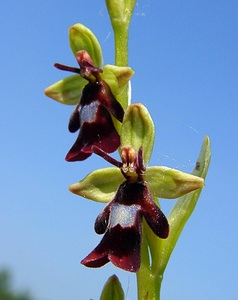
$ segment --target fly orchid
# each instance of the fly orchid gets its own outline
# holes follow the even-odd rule
[[[78,74],[89,82],[84,88],[79,102],[71,115],[68,128],[70,132],[74,132],[80,129],[79,134],[74,144],[66,156],[66,161],[80,161],[85,159],[92,154],[92,146],[94,145],[99,147],[109,153],[113,152],[120,146],[120,138],[113,124],[111,113],[118,121],[122,122],[124,111],[122,107],[113,95],[107,83],[103,80],[101,78],[102,69],[93,65],[93,62],[87,51],[82,50],[76,53],[76,58],[80,67],[80,68],[69,67],[61,64],[55,64],[55,67],[61,70],[70,71]]]
[[[120,138],[119,133],[124,113],[124,109],[129,103],[119,102],[117,99],[124,91],[128,83],[134,72],[130,67],[122,67],[111,65],[106,65],[102,66],[103,60],[101,48],[99,43],[96,37],[88,28],[81,24],[75,24],[69,28],[69,35],[70,45],[78,63],[80,68],[71,67],[56,63],[55,67],[62,70],[76,73],[75,75],[69,76],[57,82],[45,89],[45,94],[51,98],[63,104],[76,105],[70,119],[68,128],[70,132],[75,132],[79,130],[78,137],[66,156],[66,161],[80,161],[85,159],[92,154],[91,147],[94,145],[99,147],[108,153],[114,152],[120,146]]]
[[[146,169],[142,157],[142,146],[137,153],[132,147],[123,147],[121,151],[121,156],[122,162],[116,161],[99,148],[93,146],[93,152],[99,155],[116,166],[120,168],[122,174],[126,179],[119,187],[114,198],[104,209],[99,215],[95,222],[95,231],[99,234],[105,234],[98,246],[85,258],[80,262],[84,265],[90,267],[100,267],[110,261],[116,266],[127,271],[136,272],[140,269],[140,260],[142,233],[142,218],[144,218],[154,233],[161,238],[167,238],[169,231],[169,225],[165,216],[157,205],[153,200],[152,195],[145,180],[143,179],[143,175]]]

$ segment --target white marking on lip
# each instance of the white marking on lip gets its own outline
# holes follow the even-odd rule
[[[140,206],[135,204],[131,205],[113,204],[111,208],[111,210],[109,222],[109,227],[113,227],[119,224],[120,225],[123,227],[129,227],[134,225],[135,223],[136,216],[138,212],[141,208]]]
[[[85,105],[83,106],[80,114],[81,123],[86,122],[91,122],[95,120],[96,114],[98,107],[98,101],[94,101],[87,105]]]

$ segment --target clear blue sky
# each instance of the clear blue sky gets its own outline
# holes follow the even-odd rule
[[[37,1],[9,1],[0,2],[0,56],[1,76],[0,125],[1,142],[0,153],[0,268],[6,267],[13,271],[15,289],[29,289],[38,300],[98,299],[103,285],[111,274],[118,274],[128,299],[135,300],[135,275],[118,270],[110,264],[96,270],[86,268],[79,263],[95,246],[101,238],[93,231],[93,222],[104,205],[80,198],[68,192],[68,186],[84,177],[88,172],[107,165],[100,158],[92,157],[83,163],[66,163],[64,157],[77,136],[67,131],[68,121],[72,108],[61,105],[45,97],[43,93],[44,88],[67,75],[53,68],[54,62],[77,66],[69,46],[67,33],[69,26],[79,22],[87,26],[95,33],[102,45],[105,63],[114,63],[113,36],[104,2],[100,0],[74,1]],[[189,172],[193,169],[204,135],[210,135],[212,150],[212,160],[205,187],[195,211],[182,234],[166,270],[162,290],[162,300],[184,299],[189,300],[238,300],[238,242],[237,238],[238,224],[237,177],[238,129],[237,119],[238,113],[238,1],[199,1],[189,0],[181,1],[147,0],[138,2],[132,22],[130,33],[130,66],[137,72],[132,80],[133,102],[144,102],[151,113],[156,127],[156,141],[150,165],[165,165]],[[174,201],[161,200],[161,206],[167,214]]]

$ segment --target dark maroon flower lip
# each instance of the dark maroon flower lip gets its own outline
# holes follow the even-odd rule
[[[121,227],[120,225],[116,225],[115,227],[107,231],[99,245],[85,258],[80,262],[84,265],[88,267],[97,268],[102,266],[111,261],[115,266],[130,272],[138,272],[140,265],[140,250],[141,236],[139,232],[133,227]]]
[[[66,161],[80,161],[85,159],[92,154],[92,145],[96,146],[102,149],[108,153],[114,152],[120,145],[120,138],[116,130],[113,125],[109,112],[102,106],[98,105],[96,111],[96,121],[92,120],[93,121],[86,121],[80,126],[80,130],[77,138],[74,144],[71,148],[66,156]],[[81,110],[82,114],[84,111],[84,106]]]
[[[142,149],[140,149],[135,160],[135,166],[138,175],[137,180],[132,180],[128,178],[120,185],[114,198],[104,209],[99,215],[95,222],[95,230],[97,234],[105,234],[98,246],[87,256],[81,262],[84,266],[95,268],[100,267],[111,261],[116,266],[127,271],[136,272],[140,269],[141,256],[140,258],[142,234],[142,218],[144,218],[149,226],[156,235],[161,238],[167,238],[169,233],[169,224],[164,214],[153,200],[152,195],[147,184],[143,179],[141,175],[144,170],[144,164],[140,162],[142,155]],[[103,156],[108,161],[117,166],[123,169],[123,162],[121,164],[109,156]],[[94,152],[101,155],[102,151],[93,147]],[[123,157],[132,157],[128,151],[128,156]],[[140,165],[143,170],[138,170]]]
[[[97,146],[107,153],[111,153],[118,149],[120,145],[120,138],[114,126],[112,119],[112,114],[118,121],[122,122],[124,115],[124,110],[120,104],[113,95],[107,83],[101,79],[102,70],[98,67],[94,66],[92,60],[86,51],[79,51],[76,55],[80,68],[71,67],[60,64],[54,64],[58,69],[73,72],[79,74],[89,82],[84,88],[80,99],[70,118],[68,128],[70,132],[75,132],[79,130],[78,136],[74,144],[66,155],[66,161],[82,161],[89,157],[92,153],[92,146]]]

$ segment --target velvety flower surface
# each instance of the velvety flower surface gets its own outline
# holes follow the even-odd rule
[[[124,111],[122,107],[113,95],[107,83],[101,79],[101,75],[102,71],[99,67],[95,67],[88,53],[82,50],[76,53],[76,57],[79,64],[80,68],[75,68],[66,66],[59,64],[55,64],[56,67],[62,70],[71,71],[79,74],[89,82],[83,89],[81,97],[79,102],[72,114],[69,123],[69,131],[72,132],[79,130],[78,136],[74,144],[66,156],[66,161],[80,161],[85,159],[93,153],[91,149],[93,144],[108,153],[115,151],[120,145],[120,138],[114,126],[112,119],[111,114],[119,121],[122,122]]]
[[[94,150],[108,160],[120,167],[122,173],[126,179],[119,187],[113,200],[108,204],[97,218],[95,222],[95,231],[99,234],[105,234],[98,246],[85,258],[80,262],[89,267],[100,267],[110,261],[116,266],[127,271],[136,272],[140,269],[140,264],[141,238],[142,236],[142,218],[144,217],[146,221],[155,234],[161,238],[167,238],[169,231],[169,225],[165,216],[155,202],[153,201],[152,196],[147,184],[143,179],[143,174],[145,170],[142,157],[142,148],[138,152],[138,156],[132,147],[126,147],[122,149],[122,163],[116,162],[100,150],[94,148]]]
[[[95,231],[99,234],[106,233],[100,243],[81,263],[89,267],[100,267],[110,261],[116,266],[128,271],[135,272],[139,270],[140,264],[140,251],[142,231],[142,217],[144,217],[151,228],[156,235],[162,238],[166,238],[168,236],[169,226],[165,216],[153,200],[147,185],[145,182],[140,182],[130,183],[125,181],[119,188],[115,197],[105,208],[95,221]]]

